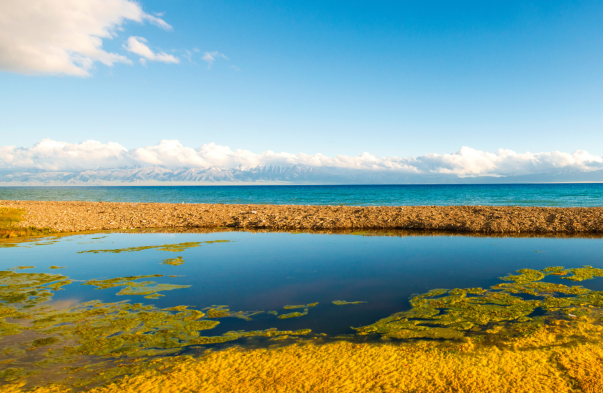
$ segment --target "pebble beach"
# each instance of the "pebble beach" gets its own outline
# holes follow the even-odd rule
[[[103,202],[89,202],[13,201],[1,200],[0,207],[25,209],[24,220],[18,224],[24,227],[48,228],[60,232],[70,232],[137,229],[233,228],[250,229],[301,230],[353,230],[396,229],[477,233],[574,234],[603,233],[603,207],[573,207],[569,208],[494,206],[395,206],[379,207],[325,206],[209,204],[125,203]]]

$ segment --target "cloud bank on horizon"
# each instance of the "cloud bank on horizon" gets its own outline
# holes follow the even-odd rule
[[[117,63],[132,64],[132,60],[122,54],[110,52],[103,49],[103,39],[112,39],[124,30],[124,24],[129,21],[141,23],[148,22],[165,30],[172,30],[171,26],[161,18],[146,13],[138,2],[130,0],[3,0],[0,3],[0,70],[37,75],[61,75],[85,77],[90,75],[90,71],[96,62],[111,66]],[[171,55],[153,52],[142,37],[130,37],[123,47],[127,51],[140,56],[140,60],[144,65],[147,61],[157,61],[169,63],[178,63],[178,59]]]
[[[562,152],[518,153],[510,150],[500,149],[495,153],[481,151],[465,146],[456,152],[448,154],[427,154],[415,157],[379,157],[366,152],[356,156],[338,155],[332,158],[321,154],[292,153],[267,151],[259,153],[217,145],[213,143],[204,144],[197,148],[186,147],[176,140],[164,140],[156,145],[127,149],[119,144],[112,142],[106,144],[92,140],[74,144],[45,139],[30,148],[11,146],[0,147],[0,169],[8,170],[33,169],[48,171],[81,171],[86,170],[136,167],[193,168],[251,168],[259,166],[276,165],[334,168],[354,170],[383,171],[410,174],[443,174],[464,177],[489,176],[515,176],[554,172],[562,170],[591,171],[603,169],[603,157],[592,155],[582,150],[571,153]]]

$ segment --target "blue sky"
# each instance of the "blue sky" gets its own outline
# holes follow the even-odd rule
[[[493,152],[502,147],[520,152],[539,152],[587,150],[592,154],[603,155],[603,2],[599,1],[302,1],[242,1],[143,0],[139,3],[147,14],[157,14],[174,29],[164,30],[150,23],[124,22],[114,39],[103,39],[103,49],[131,58],[133,65],[95,63],[88,77],[25,74],[13,69],[0,73],[0,94],[2,145],[30,146],[45,138],[72,143],[93,139],[104,143],[116,142],[128,148],[157,144],[162,139],[178,139],[183,145],[194,147],[211,142],[258,153],[267,150],[291,152],[356,155],[366,151],[379,156],[399,156],[454,152],[462,146]],[[122,47],[130,36],[144,37],[150,49],[178,57],[179,65],[149,61],[146,67]],[[229,59],[216,58],[210,69],[202,54],[217,51]],[[193,51],[189,62],[185,50]]]

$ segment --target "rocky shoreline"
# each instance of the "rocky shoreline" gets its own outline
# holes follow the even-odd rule
[[[603,233],[603,207],[573,208],[476,206],[417,206],[383,207],[321,206],[273,205],[187,204],[79,202],[15,201],[0,200],[0,207],[20,208],[25,210],[24,219],[19,225],[25,227],[49,228],[61,232],[73,232],[128,229],[226,228],[293,230],[357,230],[394,229],[503,234],[535,233],[542,234],[574,234]]]

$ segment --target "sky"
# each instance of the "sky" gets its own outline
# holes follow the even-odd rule
[[[482,155],[560,153],[583,157],[586,150],[600,164],[603,151],[603,1],[424,0],[418,1],[247,1],[163,0],[3,0],[0,4],[0,147],[0,164],[14,166],[15,151],[58,143],[73,148],[88,140],[131,151],[160,145],[162,140],[173,140],[190,149],[212,146],[259,155],[267,151],[288,154],[358,157],[365,153],[375,157],[416,157],[461,154],[464,146]],[[60,154],[50,148],[45,154]]]

